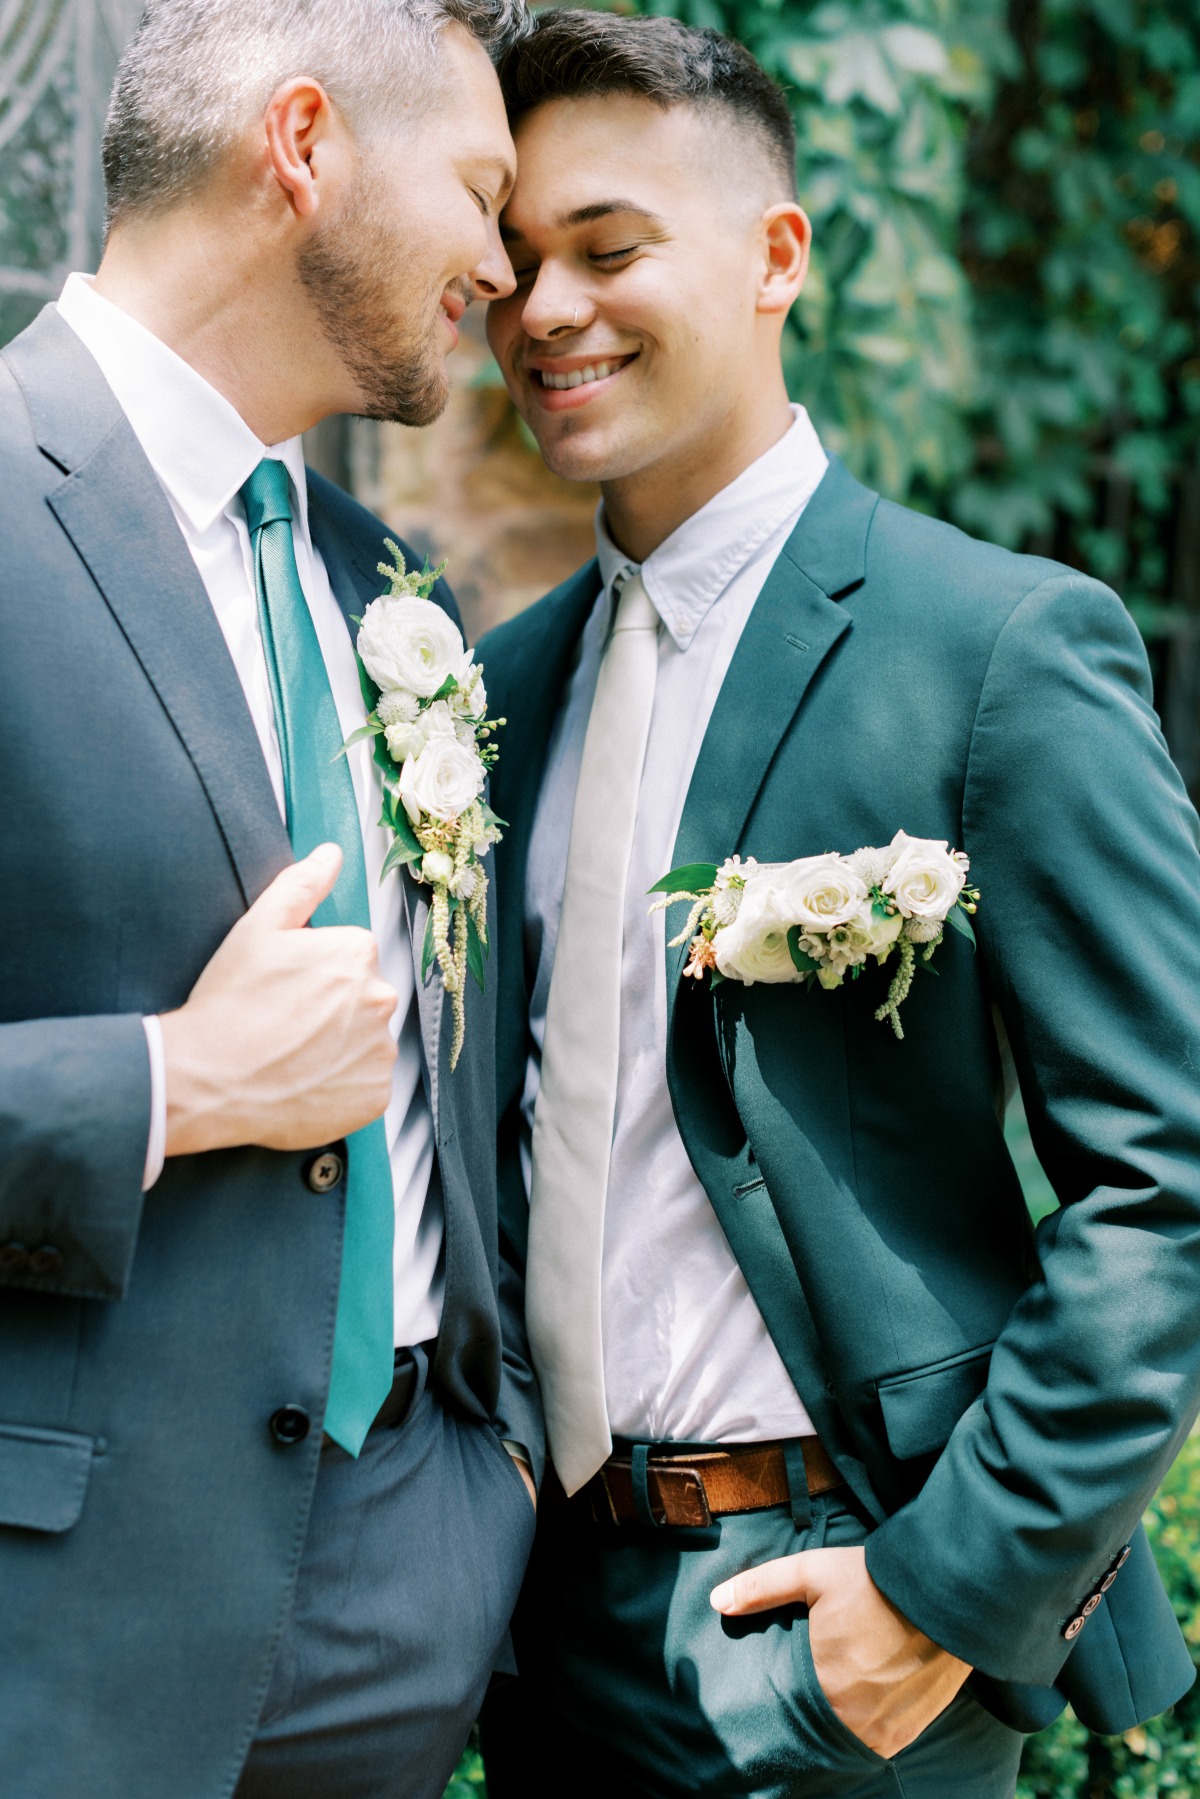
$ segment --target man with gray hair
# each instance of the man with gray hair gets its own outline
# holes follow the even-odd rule
[[[513,180],[513,149],[492,61],[525,27],[518,0],[153,0],[118,74],[104,146],[111,228],[98,276],[71,275],[60,299],[0,355],[0,776],[7,801],[0,936],[0,1751],[5,1799],[327,1799],[440,1794],[504,1643],[530,1541],[542,1436],[515,1275],[496,1226],[492,990],[468,994],[460,1061],[438,967],[424,966],[429,889],[389,863],[381,775],[365,741],[337,753],[365,716],[350,628],[379,591],[385,527],[302,464],[299,433],[333,411],[427,424],[447,400],[446,358],[468,302],[508,294],[514,281],[495,221]],[[439,581],[430,600],[454,621],[454,600]]]

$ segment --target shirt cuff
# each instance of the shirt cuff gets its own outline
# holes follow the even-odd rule
[[[525,1466],[532,1476],[533,1471],[531,1459],[529,1453],[523,1445],[513,1440],[507,1439],[501,1439],[502,1445],[512,1458]]]
[[[160,1019],[156,1016],[144,1016],[142,1020],[149,1056],[151,1088],[151,1117],[143,1179],[142,1192],[150,1191],[159,1178],[164,1167],[167,1119],[165,1055]]]

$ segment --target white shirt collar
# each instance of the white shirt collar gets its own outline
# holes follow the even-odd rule
[[[828,460],[804,406],[792,405],[793,424],[783,437],[697,512],[682,523],[640,566],[645,588],[680,651],[687,649],[708,611],[758,549],[793,515],[798,515],[812,495],[828,467]],[[605,596],[611,592],[612,581],[623,570],[638,567],[614,545],[606,530],[602,503],[596,514],[597,552]]]
[[[95,359],[179,517],[199,535],[211,527],[232,502],[259,462],[269,455],[285,462],[298,506],[294,526],[308,541],[307,494],[300,437],[265,447],[227,399],[154,334],[99,293],[88,276],[73,272],[66,280],[57,309]]]

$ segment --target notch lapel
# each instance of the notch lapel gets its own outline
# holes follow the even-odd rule
[[[857,483],[837,458],[831,458],[828,470],[775,563],[749,617],[723,683],[691,778],[671,865],[719,861],[739,851],[747,821],[779,745],[794,720],[821,665],[851,624],[838,601],[864,579],[866,539],[877,497]],[[669,1030],[687,948],[667,952]]]
[[[208,596],[162,488],[91,354],[53,307],[3,353],[28,402],[40,448],[66,473],[63,483],[48,495],[48,504],[84,562],[184,745],[215,815],[247,906],[293,857],[243,690]]]

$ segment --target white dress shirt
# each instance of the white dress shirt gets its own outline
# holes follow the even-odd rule
[[[203,582],[245,694],[282,817],[285,812],[283,768],[259,620],[251,547],[240,489],[263,457],[282,460],[290,475],[293,503],[293,537],[299,577],[323,655],[341,729],[347,736],[366,720],[352,642],[319,552],[310,538],[301,439],[264,447],[228,401],[152,333],[96,292],[88,277],[72,273],[58,302],[58,310],[96,360],[163,488]],[[362,829],[371,929],[379,948],[381,975],[400,995],[393,1023],[399,1049],[385,1124],[394,1191],[394,1341],[399,1347],[435,1337],[441,1317],[443,1214],[429,1190],[434,1154],[433,1123],[425,1097],[413,961],[397,873],[379,881],[389,837],[379,824],[382,792],[369,744],[361,742],[348,755]],[[146,1020],[154,1098],[145,1183],[149,1188],[161,1172],[165,1139],[166,1099],[161,1033],[156,1019]]]
[[[648,889],[668,871],[694,765],[737,642],[771,568],[828,465],[804,408],[793,407],[794,423],[779,442],[677,530],[640,565],[644,585],[661,618],[656,689],[626,893],[618,1086],[605,1220],[602,1272],[602,1337],[609,1423],[614,1436],[670,1441],[757,1441],[810,1434],[812,1427],[680,1138],[666,1083],[665,917],[649,915]],[[601,509],[596,522],[602,589],[587,623],[551,741],[530,850],[525,899],[526,941],[536,972],[531,1008],[531,1047],[523,1102],[526,1175],[574,798],[597,674],[613,615],[613,578],[633,565],[608,538]],[[715,860],[735,846],[712,845]]]

